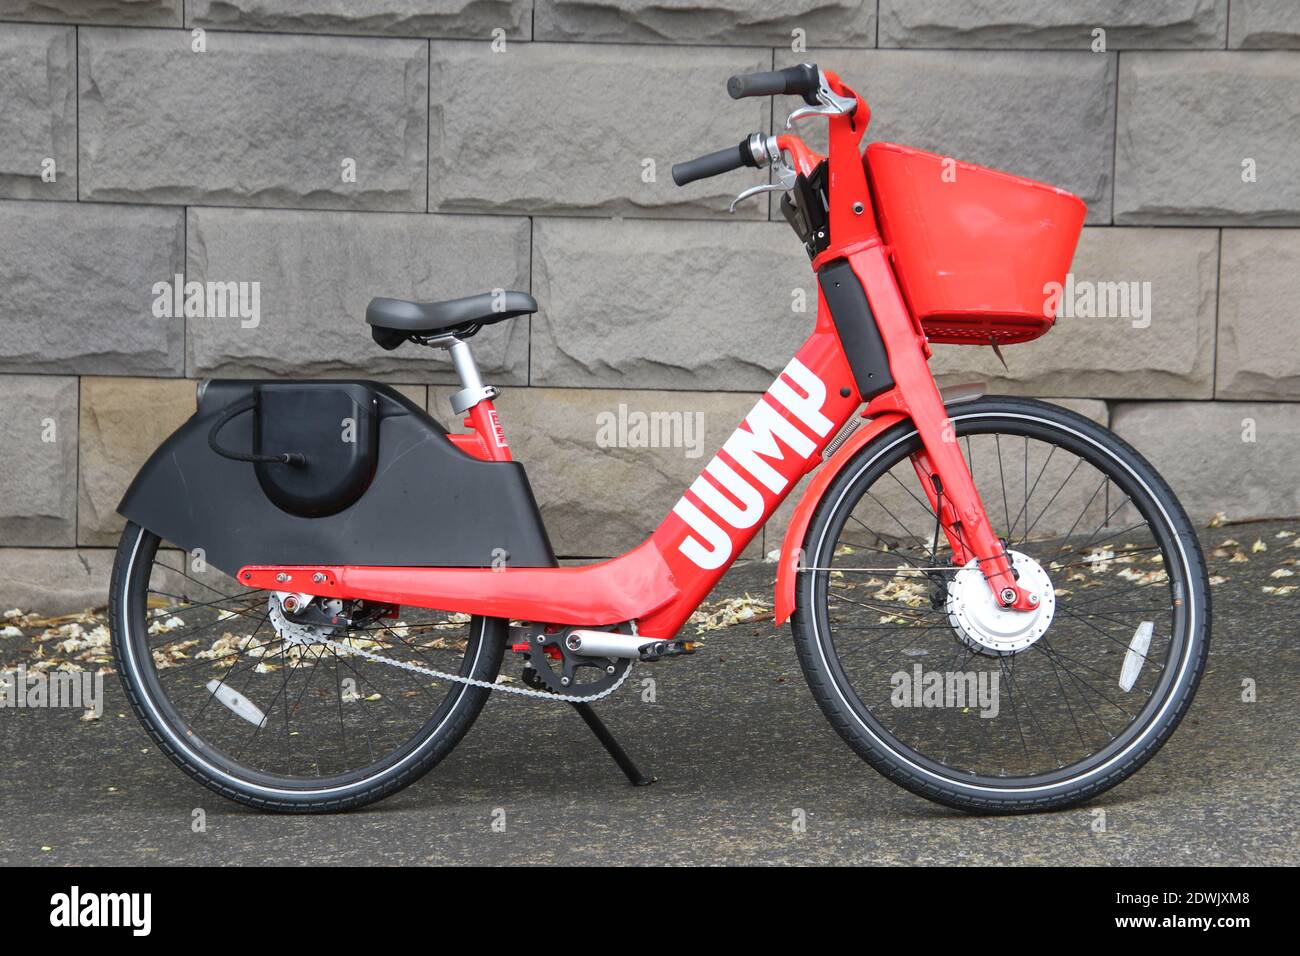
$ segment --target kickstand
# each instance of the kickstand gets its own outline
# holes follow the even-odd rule
[[[629,780],[635,786],[646,786],[655,782],[655,777],[646,775],[640,770],[596,713],[589,703],[571,703],[574,708]]]

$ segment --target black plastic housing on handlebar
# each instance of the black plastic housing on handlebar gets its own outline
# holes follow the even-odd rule
[[[750,152],[748,140],[743,140],[739,145],[720,150],[695,159],[672,165],[672,177],[677,186],[683,186],[689,183],[744,167],[757,167],[757,162]]]
[[[818,103],[816,95],[820,85],[819,70],[815,64],[802,64],[782,70],[734,75],[727,82],[727,91],[733,99],[749,97],[788,94],[801,96],[810,106]]]

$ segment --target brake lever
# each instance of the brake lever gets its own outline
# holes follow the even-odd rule
[[[734,198],[730,204],[729,209],[729,213],[734,213],[736,208],[739,203],[753,196],[768,192],[783,191],[788,187],[778,183],[762,183],[749,188],[743,191]]]
[[[739,203],[753,196],[769,192],[786,191],[793,189],[798,175],[797,171],[785,160],[784,153],[777,147],[775,137],[763,137],[756,133],[751,148],[756,154],[767,158],[759,167],[770,166],[775,175],[776,182],[758,184],[743,191],[734,198],[729,207],[729,212],[734,213]]]
[[[799,107],[788,116],[785,128],[788,130],[792,128],[795,121],[811,116],[838,116],[852,113],[856,110],[857,100],[836,94],[827,83],[824,72],[819,69],[819,88],[816,95],[820,105]]]

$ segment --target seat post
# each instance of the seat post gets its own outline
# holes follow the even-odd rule
[[[448,336],[433,343],[447,349],[450,355],[462,388],[451,396],[451,406],[456,415],[462,414],[482,401],[494,398],[499,393],[495,387],[484,384],[468,343],[455,336]]]

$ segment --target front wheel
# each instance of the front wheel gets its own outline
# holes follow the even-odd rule
[[[1076,803],[1115,786],[1141,767],[1170,736],[1190,704],[1208,654],[1210,611],[1208,582],[1198,541],[1177,499],[1147,461],[1112,432],[1066,409],[1027,399],[988,398],[950,408],[955,433],[993,526],[1007,544],[1019,582],[1040,598],[1038,610],[1024,615],[999,609],[976,566],[957,567],[909,459],[922,445],[911,423],[902,423],[859,452],[827,489],[807,531],[792,624],[801,666],[821,709],[846,742],[884,776],[931,800],[969,811],[1003,813],[1052,809]]]

